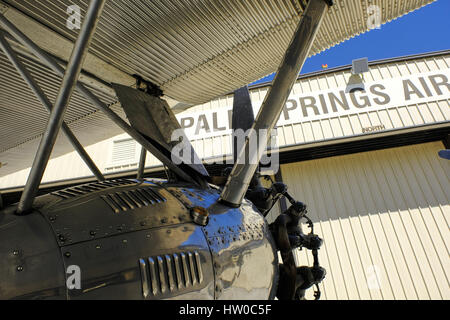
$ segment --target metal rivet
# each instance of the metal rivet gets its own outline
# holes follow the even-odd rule
[[[97,246],[94,248],[99,249],[102,247],[100,245],[95,245]]]
[[[71,253],[70,252],[65,252],[64,256],[65,255],[68,259],[71,255]]]
[[[127,239],[122,239],[124,240],[121,242],[126,243],[128,242]]]
[[[59,237],[58,237],[60,241],[64,242],[65,241],[65,237],[63,235],[59,235]]]
[[[21,266],[17,266],[16,270],[20,272],[23,271],[23,267]]]
[[[19,253],[19,251],[18,250],[14,250],[13,253],[13,255],[18,255]]]
[[[90,231],[90,235],[93,236],[97,235],[96,234],[96,232],[94,231]]]
[[[148,234],[147,233],[146,238],[150,238],[150,234]]]

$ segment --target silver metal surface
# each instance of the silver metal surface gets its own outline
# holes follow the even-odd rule
[[[130,190],[112,193],[100,196],[110,207],[116,213],[124,212],[128,210],[132,210],[159,203],[168,201],[156,191],[152,190],[152,188],[142,188],[140,189]]]
[[[49,225],[37,212],[24,216],[18,216],[14,214],[14,207],[9,210],[0,210],[0,280],[0,300],[11,299],[65,299],[66,293],[63,261],[53,233]]]
[[[156,264],[154,259],[150,257],[149,259],[148,257],[149,267],[150,273],[149,273],[151,281],[152,293],[156,296],[158,292],[157,274],[156,271]]]
[[[205,239],[200,228],[187,223],[167,227],[142,230],[76,244],[63,247],[60,252],[70,252],[70,257],[63,256],[65,264],[78,264],[83,271],[80,290],[69,290],[68,299],[131,299],[135,300],[146,299],[150,300],[161,299],[214,299],[214,280],[211,256]],[[191,251],[197,251],[201,258],[202,269],[206,275],[205,281],[194,286],[182,286],[179,290],[175,284],[175,276],[172,255]]]
[[[217,206],[217,213],[211,215],[211,223],[204,228],[213,256],[216,281],[215,293],[217,299],[229,300],[234,299],[248,299],[252,300],[273,299],[277,285],[278,275],[278,261],[275,246],[266,221],[254,208],[251,203],[245,201],[239,209],[232,209],[224,214],[219,213],[222,209]]]
[[[146,298],[149,296],[150,292],[150,287],[148,279],[147,263],[146,262],[144,259],[140,259],[139,262],[141,276],[142,286],[142,293],[144,298]]]
[[[201,254],[196,250],[193,252],[182,252],[170,254],[166,254],[163,256],[150,257],[147,259],[141,259],[139,260],[143,285],[143,294],[145,298],[154,298],[158,298],[167,294],[178,296],[185,289],[193,290],[200,289],[203,285],[203,268],[201,260]],[[184,260],[180,260],[179,255],[191,257],[190,256],[196,257],[195,264],[184,264]],[[191,287],[191,279],[195,279]],[[152,296],[150,297],[150,292]]]
[[[40,198],[40,202],[45,200],[45,205],[41,210],[43,215],[52,226],[59,244],[62,246],[97,239],[108,237],[134,231],[169,226],[191,221],[189,210],[176,199],[173,195],[163,188],[154,184],[128,180],[121,180],[110,184],[110,186],[103,189],[84,192],[80,191],[86,186],[93,186],[88,184],[61,190]],[[141,206],[136,205],[132,199],[133,195]],[[90,212],[87,214],[80,214],[80,212]]]
[[[274,243],[265,220],[247,200],[237,209],[232,209],[217,203],[219,191],[214,188],[205,190],[188,185],[174,185],[159,181],[121,180],[82,185],[59,191],[71,191],[70,197],[51,194],[38,197],[34,203],[35,212],[24,216],[14,215],[14,206],[0,211],[0,227],[3,231],[0,235],[3,244],[0,248],[0,275],[8,275],[6,291],[0,292],[0,298],[126,299],[263,299],[274,298],[278,276],[278,263]],[[149,206],[137,207],[118,213],[111,210],[101,197],[106,194],[127,193],[150,188],[168,200]],[[70,274],[65,274],[65,268],[70,265],[78,265],[82,271],[80,289],[66,290],[64,285]],[[190,220],[189,209],[196,206],[207,208],[210,213],[210,220],[206,226],[198,226]],[[14,288],[19,283],[21,288]]]
[[[64,114],[69,102],[83,63],[86,53],[95,30],[96,25],[103,8],[105,0],[93,0],[90,5],[78,38],[76,42],[64,76],[62,82],[54,107],[51,112],[47,127],[43,136],[37,152],[26,184],[19,203],[17,211],[18,214],[23,214],[31,209],[34,198],[37,191],[59,131],[63,121]]]
[[[152,96],[142,91],[122,85],[114,84],[112,85],[132,127],[146,137],[149,137],[154,143],[155,147],[159,149],[162,154],[170,154],[170,159],[183,171],[193,170],[200,175],[207,177],[208,173],[196,153],[185,134],[173,112],[169,107],[166,101],[158,97]],[[173,148],[181,142],[185,145],[183,149],[184,157],[180,157],[178,153],[172,152]],[[175,136],[179,136],[180,140],[173,141]]]
[[[141,178],[142,180],[144,172],[145,166],[147,150],[145,148],[141,148],[140,158],[139,163],[138,169],[137,176],[136,178],[140,180]]]
[[[278,259],[274,242],[266,221],[250,202],[245,200],[239,208],[233,209],[218,203],[219,195],[218,190],[198,190],[187,187],[174,187],[168,186],[167,190],[188,207],[200,206],[206,208],[209,213],[209,223],[202,228],[212,254],[215,280],[215,299],[274,299],[278,278]],[[189,264],[189,257],[182,255],[182,260],[186,261],[185,266]]]
[[[221,200],[233,206],[239,206],[248,188],[250,182],[258,166],[259,161],[266,147],[272,130],[276,124],[293,86],[314,42],[314,40],[328,8],[328,6],[325,0],[310,0],[302,17],[284,58],[270,88],[258,114],[249,136],[246,140],[245,144],[240,153],[221,195]],[[258,137],[261,130],[266,130],[267,136],[263,138],[265,141],[258,141]],[[255,151],[257,155],[251,154],[251,143],[259,142]],[[249,160],[245,160],[246,155],[249,155]]]
[[[232,127],[233,133],[238,132],[235,130],[241,130],[246,133],[253,125],[255,120],[253,108],[249,90],[247,86],[245,86],[235,91],[233,97],[232,122]],[[239,138],[233,136],[233,159],[236,164],[238,157],[239,153],[242,147],[243,146],[238,145]]]
[[[14,52],[9,44],[5,39],[4,32],[0,30],[0,45],[3,50],[5,54],[16,68],[22,77],[25,82],[29,85],[30,89],[34,92],[36,96],[48,111],[51,112],[52,108],[52,104],[48,98],[31,75],[15,53]],[[96,177],[100,181],[106,180],[105,179],[97,167],[68,126],[64,121],[62,124],[62,129],[64,133],[68,139],[85,163]]]

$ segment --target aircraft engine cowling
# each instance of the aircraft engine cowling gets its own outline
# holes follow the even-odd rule
[[[221,191],[214,188],[201,190],[186,184],[169,184],[159,180],[143,181],[121,179],[75,186],[36,198],[33,212],[24,216],[14,215],[14,205],[0,211],[0,299],[265,299],[274,298],[278,276],[278,262],[274,242],[264,218],[249,201],[244,201],[240,208],[232,209],[217,203]],[[202,208],[203,219],[196,218],[194,208]]]

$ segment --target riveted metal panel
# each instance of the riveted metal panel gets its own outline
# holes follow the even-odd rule
[[[60,252],[54,236],[48,223],[38,212],[34,212],[24,217],[20,217],[14,214],[14,210],[0,210],[0,272],[2,276],[0,280],[0,299],[66,299],[65,282],[65,270]]]
[[[215,299],[273,299],[278,281],[278,260],[275,250],[275,245],[266,220],[257,210],[251,202],[245,200],[239,208],[232,209],[217,202],[219,195],[219,191],[215,189],[205,190],[197,190],[187,187],[168,187],[168,190],[188,207],[200,206],[208,210],[209,215],[207,225],[202,227],[206,239],[211,252],[215,279]],[[195,263],[196,259],[195,254],[191,256],[185,255],[185,268]]]
[[[192,220],[186,207],[166,190],[150,182],[143,183],[130,180],[107,181],[83,185],[62,190],[50,195],[37,198],[35,205],[38,206],[44,217],[49,221],[60,246],[64,246],[80,242],[109,237],[129,232],[186,223]],[[104,187],[99,190],[93,190],[87,191],[87,188],[94,186]]]
[[[214,278],[211,257],[206,240],[200,227],[190,224],[180,225],[137,231],[65,246],[61,248],[65,265],[76,265],[80,267],[81,273],[81,289],[68,290],[69,299],[172,299],[214,299]],[[189,253],[198,256],[194,270],[188,266],[187,273],[181,272],[180,277],[181,281],[179,284],[176,272],[181,270],[174,264],[182,262],[175,258]],[[192,270],[196,280],[195,284],[185,282],[183,277],[187,274],[190,278]],[[202,272],[202,281],[198,281],[196,272],[199,268]]]

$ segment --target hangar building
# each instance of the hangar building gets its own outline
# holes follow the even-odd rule
[[[449,147],[450,119],[450,51],[437,52],[370,62],[368,72],[361,75],[352,74],[350,65],[302,75],[295,85],[278,123],[277,140],[281,170],[272,173],[276,179],[286,183],[295,198],[309,205],[309,213],[316,225],[316,232],[326,240],[320,252],[320,261],[328,272],[322,286],[322,299],[450,299],[449,276],[450,162],[438,157],[438,151]],[[198,153],[212,173],[218,173],[226,165],[220,163],[231,154],[231,111],[234,98],[231,94],[176,114]],[[140,147],[126,133],[85,148],[99,167],[109,177],[134,176],[139,160]],[[75,152],[51,160],[43,178],[46,187],[64,184],[67,180],[82,182],[93,180],[89,170]],[[25,184],[29,169],[0,177],[0,192],[5,193],[19,189]],[[270,84],[265,83],[249,87],[256,115]],[[146,176],[162,176],[162,168],[155,158],[147,155]],[[312,264],[312,257],[299,250],[297,257],[301,263]],[[268,219],[272,221],[286,204],[282,204],[270,213]]]

